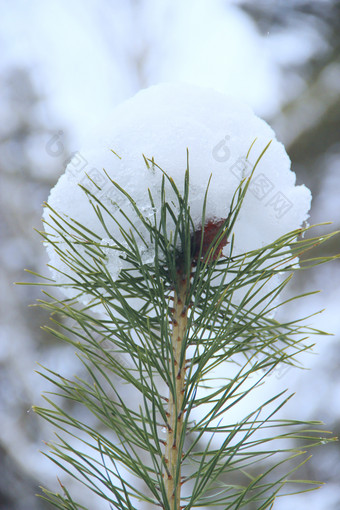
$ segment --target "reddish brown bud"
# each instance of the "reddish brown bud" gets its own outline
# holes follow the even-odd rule
[[[224,233],[222,237],[219,237],[219,242],[215,248],[212,244],[219,231],[223,225],[226,219],[213,219],[208,221],[207,221],[204,227],[204,234],[203,231],[202,226],[197,229],[192,236],[193,254],[194,259],[198,259],[200,251],[201,241],[202,243],[202,249],[201,254],[202,260],[206,260],[208,256],[210,249],[216,248],[214,252],[211,256],[211,260],[217,260],[221,256],[222,250],[227,243],[228,243],[226,234]],[[202,240],[202,234],[203,236],[203,243]]]

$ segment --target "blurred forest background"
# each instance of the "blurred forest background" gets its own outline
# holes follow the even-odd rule
[[[34,496],[40,484],[56,487],[57,468],[37,451],[44,448],[43,441],[51,438],[53,431],[30,411],[31,405],[41,403],[41,392],[46,389],[46,382],[34,373],[37,361],[64,374],[75,372],[73,352],[39,329],[49,319],[42,309],[29,307],[41,294],[41,288],[13,286],[14,281],[36,281],[23,268],[47,275],[45,252],[34,229],[41,229],[42,203],[61,174],[70,155],[78,149],[87,131],[117,104],[142,88],[161,81],[185,81],[214,87],[247,101],[274,129],[290,155],[298,183],[305,183],[313,192],[313,201],[310,223],[332,221],[333,225],[321,228],[325,231],[340,229],[340,1],[334,0],[234,0],[51,0],[47,1],[0,0],[0,285],[0,510],[42,510],[46,505]],[[292,319],[326,308],[325,312],[308,320],[314,326],[333,333],[334,337],[318,337],[315,349],[319,356],[307,355],[301,360],[311,371],[293,370],[272,376],[271,385],[279,390],[287,386],[297,393],[283,412],[290,418],[321,419],[336,436],[340,430],[340,316],[339,261],[300,275],[290,287],[291,294],[320,288],[323,292],[285,309],[281,316]],[[298,476],[327,482],[319,491],[283,499],[273,506],[277,509],[339,510],[340,506],[340,447],[336,443],[315,450],[312,459]],[[338,239],[323,248],[323,254],[340,252]]]

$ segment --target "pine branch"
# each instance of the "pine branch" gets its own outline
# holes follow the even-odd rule
[[[84,374],[70,379],[49,369],[39,372],[56,387],[50,398],[46,396],[47,408],[37,407],[35,411],[61,431],[47,456],[70,476],[82,483],[113,508],[134,510],[142,500],[152,507],[176,510],[215,505],[231,510],[253,506],[259,509],[271,508],[276,496],[283,494],[289,484],[306,483],[289,478],[306,461],[305,450],[331,440],[317,422],[281,421],[275,417],[289,398],[283,392],[255,405],[236,423],[230,423],[228,413],[247,400],[280,364],[298,365],[298,354],[310,348],[309,335],[322,333],[297,320],[281,324],[273,318],[279,295],[295,271],[327,261],[332,258],[304,259],[301,268],[297,266],[298,256],[332,237],[306,239],[301,236],[310,228],[296,230],[259,249],[239,255],[234,254],[234,227],[252,178],[242,181],[236,190],[227,217],[219,220],[206,217],[207,187],[202,207],[202,225],[195,230],[189,204],[190,177],[188,168],[181,189],[154,161],[145,159],[151,170],[161,172],[161,213],[145,217],[131,196],[117,183],[110,181],[130,205],[136,216],[128,217],[125,211],[115,214],[92,193],[83,188],[102,229],[113,243],[108,245],[85,225],[50,209],[49,233],[43,233],[44,241],[55,249],[63,263],[63,269],[56,269],[67,282],[61,285],[77,291],[71,299],[58,299],[48,290],[38,304],[52,313],[52,325],[45,328],[58,339],[74,346],[83,365]],[[65,489],[62,494],[45,491],[45,496],[57,508],[79,508]],[[117,278],[106,267],[110,251],[117,253],[124,264]],[[82,409],[81,415],[74,415],[57,403],[61,398]],[[156,255],[153,263],[143,263],[143,251],[151,244]],[[121,389],[127,383],[139,405],[126,401]],[[113,239],[108,224],[119,226],[122,239]],[[217,380],[215,370],[226,365],[226,376]],[[131,480],[126,480],[121,473],[122,466],[131,474]],[[150,208],[154,207],[156,199],[149,190]],[[49,289],[55,285],[47,278],[43,283]],[[85,306],[80,300],[85,296],[89,297]],[[293,441],[304,442],[303,447],[294,445]],[[146,232],[144,237],[138,225],[142,225]],[[166,437],[161,435],[165,425]]]

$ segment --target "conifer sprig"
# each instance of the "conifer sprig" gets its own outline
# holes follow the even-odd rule
[[[100,237],[85,226],[50,209],[49,233],[41,232],[46,243],[52,245],[64,263],[64,276],[69,278],[67,286],[88,297],[88,304],[83,306],[77,298],[60,300],[48,291],[38,304],[51,312],[52,325],[45,328],[60,340],[72,345],[83,364],[83,375],[69,379],[47,368],[39,372],[56,387],[45,408],[36,406],[35,411],[59,429],[56,441],[49,443],[51,453],[46,453],[60,468],[90,489],[113,509],[139,510],[141,501],[153,508],[173,510],[209,507],[228,509],[271,509],[277,496],[318,486],[318,482],[295,480],[295,472],[307,459],[306,450],[330,440],[321,423],[281,420],[275,416],[291,396],[281,393],[261,403],[251,400],[257,389],[281,364],[298,365],[298,354],[310,348],[309,335],[323,333],[307,326],[304,321],[278,322],[272,316],[278,305],[277,298],[295,271],[328,261],[332,258],[305,258],[297,265],[298,257],[335,234],[304,239],[307,228],[288,233],[265,247],[240,255],[234,254],[234,227],[252,176],[242,181],[236,191],[227,218],[217,221],[206,217],[207,189],[202,206],[201,226],[197,236],[189,205],[190,173],[187,167],[184,183],[176,183],[154,161],[145,159],[150,171],[161,171],[161,213],[150,218],[145,216],[128,193],[110,178],[112,184],[129,202],[134,213],[147,232],[145,239],[133,219],[121,210],[115,213],[94,194],[84,188],[99,223],[125,264],[116,280],[107,268],[107,249]],[[73,501],[69,491],[61,484],[61,494],[44,489],[44,497],[59,509],[86,508]],[[145,247],[151,244],[155,252],[155,262],[144,263],[139,241],[142,237]],[[250,411],[235,422],[228,417],[237,410],[246,401]],[[123,242],[113,238],[108,225],[112,221],[119,227]],[[63,407],[59,397],[82,409],[82,413],[73,413]],[[149,191],[150,206],[154,208],[155,198]],[[131,399],[126,398],[126,387],[131,388]],[[61,286],[47,280],[46,287]],[[226,245],[228,256],[220,256]]]

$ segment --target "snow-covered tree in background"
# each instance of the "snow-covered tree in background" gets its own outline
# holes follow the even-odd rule
[[[213,90],[177,84],[148,88],[117,108],[107,124],[98,128],[89,145],[75,155],[50,195],[44,214],[45,236],[53,277],[46,285],[60,287],[67,297],[63,300],[50,296],[40,304],[54,313],[55,328],[47,328],[78,351],[87,373],[86,377],[71,379],[47,369],[41,373],[57,387],[56,394],[79,404],[79,411],[69,414],[53,397],[48,408],[36,407],[36,411],[63,431],[51,445],[51,459],[109,503],[107,507],[122,509],[141,508],[141,503],[170,510],[199,507],[271,509],[276,496],[304,490],[293,473],[306,460],[305,449],[327,441],[317,422],[283,421],[275,415],[289,397],[280,393],[263,402],[257,388],[278,366],[298,364],[297,354],[308,349],[307,335],[318,333],[300,321],[281,324],[274,319],[279,295],[294,272],[328,259],[304,259],[300,267],[299,256],[330,237],[304,239],[311,196],[306,186],[296,186],[288,155],[267,124],[255,116],[249,108]],[[78,508],[64,485],[61,494],[46,490],[46,496],[58,508]],[[291,441],[294,437],[304,442],[300,450]],[[249,404],[246,413],[242,405],[245,400]],[[93,416],[103,427],[94,426]],[[263,471],[255,475],[255,466]]]

